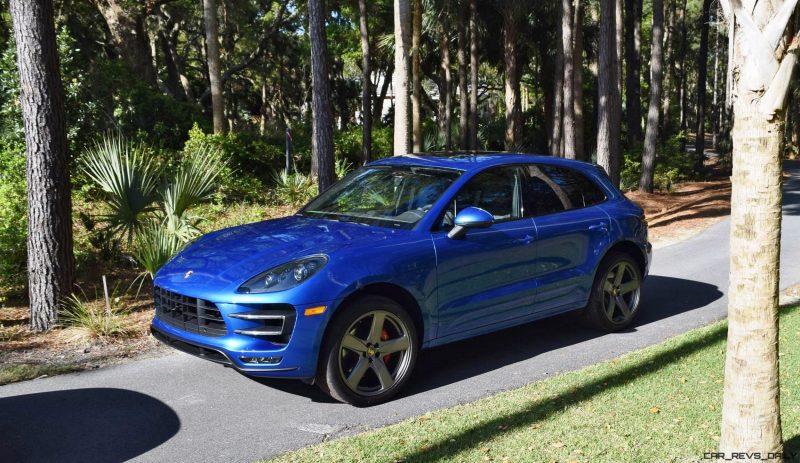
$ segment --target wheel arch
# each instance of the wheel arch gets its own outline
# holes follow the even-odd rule
[[[600,260],[598,261],[597,268],[599,268],[601,263],[608,257],[617,253],[623,253],[629,255],[634,260],[638,267],[640,274],[644,279],[647,269],[647,257],[644,250],[638,244],[633,241],[627,240],[622,240],[615,243],[608,248]]]
[[[424,342],[425,324],[421,307],[416,298],[406,289],[398,285],[390,283],[371,283],[355,290],[345,297],[338,305],[338,307],[343,307],[355,300],[366,295],[374,295],[386,297],[396,302],[405,308],[408,312],[414,323],[420,342]],[[334,312],[333,317],[337,316]]]

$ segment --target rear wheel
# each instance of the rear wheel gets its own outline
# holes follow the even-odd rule
[[[598,269],[589,303],[584,313],[587,322],[594,327],[606,331],[616,331],[624,328],[631,324],[639,311],[642,274],[637,264],[627,254],[619,253],[608,256],[603,262]]]
[[[404,308],[393,300],[383,297],[370,295],[357,300],[342,309],[331,322],[322,348],[318,382],[322,390],[337,400],[359,406],[373,405],[387,401],[396,395],[407,381],[415,363],[418,347],[418,341],[414,323]]]

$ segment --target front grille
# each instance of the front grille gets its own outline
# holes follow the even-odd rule
[[[227,334],[225,322],[218,308],[211,302],[175,293],[159,287],[154,287],[154,300],[157,317],[162,321],[177,328],[187,331],[215,337],[223,336]]]

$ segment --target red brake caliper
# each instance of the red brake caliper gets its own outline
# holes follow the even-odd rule
[[[387,341],[389,338],[389,334],[385,327],[384,329],[383,327],[381,334],[381,341]],[[391,358],[391,354],[387,354],[385,355],[384,355],[382,359],[383,359],[384,363],[388,363],[389,359]]]

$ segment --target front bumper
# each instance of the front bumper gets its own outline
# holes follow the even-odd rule
[[[286,344],[276,344],[260,336],[254,336],[235,333],[251,326],[249,322],[232,318],[230,314],[248,310],[248,308],[232,304],[217,304],[226,323],[226,334],[219,336],[211,336],[179,328],[161,319],[157,313],[151,324],[151,331],[156,339],[174,348],[210,361],[231,367],[248,375],[266,377],[311,379],[315,376],[318,356],[323,332],[332,308],[331,303],[294,306],[297,315],[292,332]],[[321,315],[304,316],[305,309],[322,305],[329,307]],[[268,363],[260,363],[256,361],[268,360]]]

